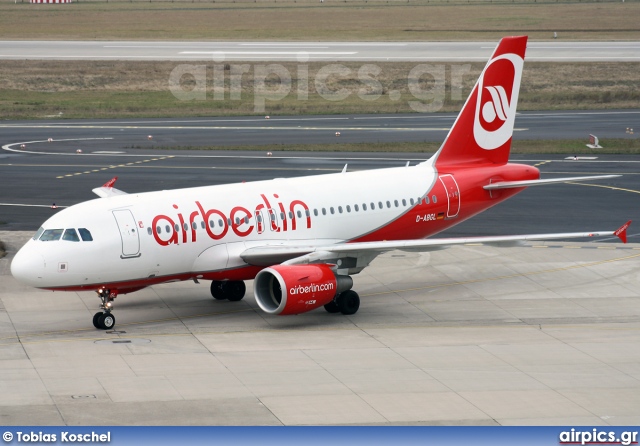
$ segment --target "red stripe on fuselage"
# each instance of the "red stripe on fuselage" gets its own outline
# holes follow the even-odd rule
[[[91,284],[78,286],[48,287],[42,289],[54,291],[93,291],[101,288],[112,289],[117,289],[120,295],[136,291],[149,286],[170,282],[183,281],[197,279],[208,280],[225,281],[252,280],[263,267],[247,265],[242,267],[226,270],[193,273],[193,272],[182,273],[164,276],[156,276],[119,282]]]

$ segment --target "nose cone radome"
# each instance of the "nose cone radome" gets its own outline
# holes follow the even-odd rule
[[[41,283],[44,270],[44,258],[40,253],[36,252],[28,246],[25,246],[16,254],[11,264],[11,273],[15,279],[23,283],[36,287]]]

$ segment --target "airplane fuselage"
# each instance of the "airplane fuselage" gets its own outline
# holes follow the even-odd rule
[[[203,187],[121,195],[88,201],[60,211],[43,224],[43,230],[87,229],[91,235],[92,241],[59,239],[50,241],[30,240],[15,258],[13,264],[14,275],[24,269],[29,271],[30,286],[55,290],[87,290],[115,286],[123,293],[161,282],[193,279],[220,280],[251,280],[262,267],[247,265],[239,254],[254,246],[295,244],[324,245],[333,243],[425,238],[463,221],[517,193],[520,189],[488,192],[481,187],[492,182],[537,179],[540,174],[535,167],[513,164],[456,169],[439,173],[429,161],[415,166]]]

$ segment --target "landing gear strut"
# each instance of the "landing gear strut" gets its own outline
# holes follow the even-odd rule
[[[96,313],[93,317],[93,324],[96,328],[105,330],[112,329],[115,325],[116,320],[115,317],[111,312],[113,306],[113,302],[118,294],[117,290],[112,291],[102,288],[97,291],[98,297],[101,301],[100,307],[103,311]]]
[[[243,299],[246,291],[246,287],[244,281],[211,281],[211,294],[215,299],[220,300],[239,301]]]
[[[337,295],[334,300],[324,306],[325,310],[330,313],[336,313],[340,312],[345,315],[351,315],[355,314],[358,310],[360,305],[360,300],[359,296],[355,291],[351,290],[347,290]]]

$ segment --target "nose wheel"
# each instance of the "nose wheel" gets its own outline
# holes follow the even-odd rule
[[[112,313],[108,312],[99,312],[94,315],[93,320],[93,324],[95,328],[106,330],[113,328],[115,325],[115,317]]]
[[[106,330],[112,329],[115,325],[116,321],[115,317],[111,312],[113,306],[113,302],[118,294],[117,290],[109,290],[102,288],[97,291],[98,297],[101,301],[100,309],[104,310],[93,315],[93,324],[95,328]]]

